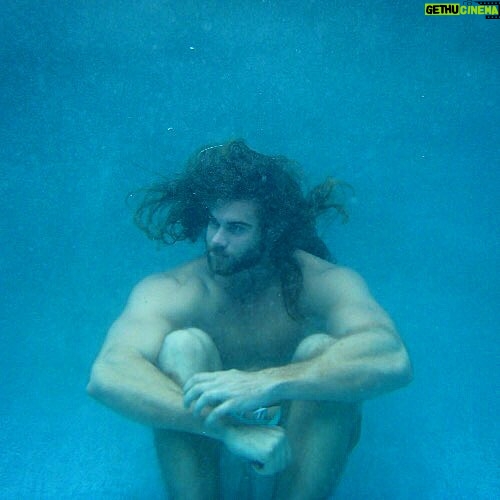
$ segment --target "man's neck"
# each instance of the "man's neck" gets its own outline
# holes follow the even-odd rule
[[[280,283],[276,268],[268,262],[263,262],[248,269],[244,270],[229,276],[224,276],[212,274],[213,281],[235,300],[240,302],[251,303],[258,299],[266,290]]]

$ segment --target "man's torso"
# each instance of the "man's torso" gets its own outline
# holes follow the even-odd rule
[[[184,286],[192,287],[195,292],[185,322],[181,327],[195,327],[201,329],[211,336],[220,353],[224,369],[236,368],[246,370],[259,369],[289,363],[298,344],[304,337],[312,332],[311,324],[306,318],[299,320],[293,319],[287,312],[282,295],[280,283],[274,283],[255,296],[244,299],[236,299],[228,293],[211,278],[204,259],[199,259],[170,272],[166,276],[175,278]]]

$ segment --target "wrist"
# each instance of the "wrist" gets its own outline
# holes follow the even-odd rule
[[[274,373],[270,374],[271,378],[274,382],[270,392],[272,396],[272,403],[279,403],[280,401],[296,399],[296,387],[299,382],[298,374],[296,368],[293,364],[289,364],[282,367],[271,369]]]
[[[228,437],[231,433],[231,424],[230,426],[225,418],[224,420],[217,420],[209,425],[207,425],[204,421],[203,426],[202,434],[211,438],[224,442],[228,439]]]

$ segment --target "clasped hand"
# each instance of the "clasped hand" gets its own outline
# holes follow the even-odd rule
[[[230,370],[198,373],[191,377],[184,386],[184,403],[187,408],[191,407],[193,414],[206,417],[206,423],[209,425],[224,416],[254,410],[258,408],[271,405],[276,402],[275,388],[276,384],[265,372],[246,372],[232,369]]]
[[[269,373],[257,372],[245,372],[233,369],[232,370],[200,373],[191,377],[184,386],[184,403],[186,407],[190,407],[195,415],[205,417],[205,423],[209,426],[220,426],[222,417],[229,416],[254,410],[261,407],[270,406],[277,402],[276,385]],[[224,425],[223,440],[229,450],[236,455],[246,459],[253,463],[256,471],[265,475],[274,474],[284,469],[290,460],[291,454],[285,430],[280,426]]]

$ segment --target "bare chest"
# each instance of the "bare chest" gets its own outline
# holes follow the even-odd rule
[[[204,321],[204,330],[211,335],[220,353],[224,368],[255,369],[268,367],[290,362],[293,353],[304,334],[303,324],[292,319],[287,313],[280,297],[268,296],[257,302],[249,304],[219,304]]]

